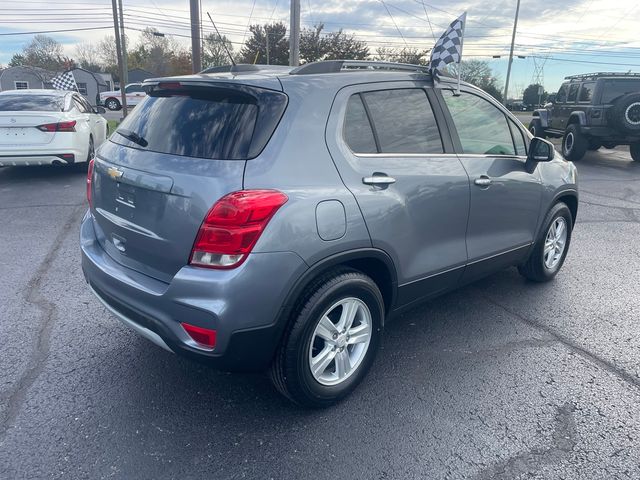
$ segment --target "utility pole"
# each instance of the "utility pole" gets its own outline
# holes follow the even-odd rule
[[[514,48],[518,21],[520,5],[520,0],[517,0],[517,4],[515,17],[512,38],[507,72],[505,86],[503,102],[506,104],[507,100],[511,70],[513,59]]]
[[[122,0],[118,0],[119,14],[120,27],[121,37],[122,61],[123,69],[122,85],[126,86],[128,83],[128,59],[126,45],[126,37],[123,16],[123,11]],[[122,105],[123,109],[123,117],[126,117],[128,114],[128,109],[126,102]],[[120,88],[124,91],[124,86]],[[126,98],[126,91],[125,96]]]
[[[201,53],[200,30],[199,26],[200,24],[199,0],[190,0],[190,13],[191,29],[192,51],[192,65],[193,73],[198,73],[202,70]]]
[[[290,15],[290,23],[289,42],[290,46],[289,65],[292,66],[299,66],[299,51],[300,29],[300,0],[291,0]]]
[[[120,33],[118,25],[118,21],[117,0],[112,0],[112,7],[114,23],[115,38],[116,44],[116,50],[118,62],[119,75],[120,81],[121,103],[124,113],[127,109],[125,87],[123,83],[124,79],[124,73],[122,57],[122,52],[120,40]]]

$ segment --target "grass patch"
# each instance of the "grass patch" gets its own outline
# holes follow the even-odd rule
[[[109,133],[110,133],[114,132],[120,122],[116,120],[108,120],[108,129]]]

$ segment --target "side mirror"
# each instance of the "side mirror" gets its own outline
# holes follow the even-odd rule
[[[554,147],[552,143],[538,137],[534,137],[530,142],[529,151],[527,159],[528,162],[548,162],[553,160],[555,156],[555,151]]]
[[[105,114],[106,112],[105,108],[101,106],[98,106],[94,108],[94,113],[99,114]]]

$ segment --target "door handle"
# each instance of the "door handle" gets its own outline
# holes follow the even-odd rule
[[[474,180],[474,184],[481,187],[489,187],[492,183],[492,179],[485,175],[482,175],[482,176]]]
[[[385,174],[381,174],[376,172],[371,176],[362,178],[362,181],[364,184],[378,186],[384,186],[392,184],[396,182],[396,179]]]

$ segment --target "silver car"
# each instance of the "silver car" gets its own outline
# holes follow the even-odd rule
[[[297,67],[239,66],[191,76],[148,80],[143,84],[148,96],[98,150],[86,181],[90,207],[81,225],[82,266],[89,286],[101,302],[124,323],[166,350],[232,370],[268,370],[277,389],[296,403],[325,407],[351,393],[373,364],[385,323],[407,308],[507,267],[516,266],[524,277],[538,282],[552,280],[561,268],[568,251],[578,206],[576,169],[543,140],[534,137],[499,103],[477,88],[443,79],[437,85],[422,66],[329,60]]]

